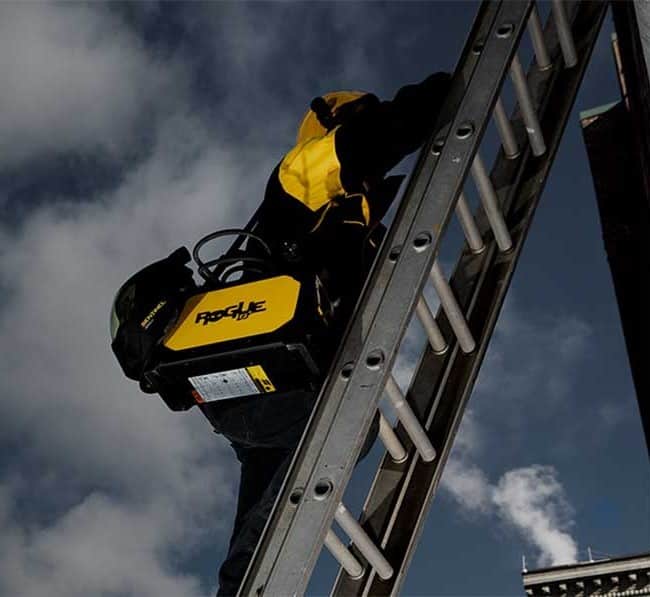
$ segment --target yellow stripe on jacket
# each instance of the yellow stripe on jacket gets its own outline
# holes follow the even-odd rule
[[[335,197],[345,195],[340,176],[341,166],[335,150],[335,134],[338,127],[323,136],[312,138],[297,145],[284,158],[279,169],[279,179],[284,190],[315,213]]]

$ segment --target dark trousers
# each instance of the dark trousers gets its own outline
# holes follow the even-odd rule
[[[236,594],[286,475],[293,453],[299,442],[314,405],[317,393],[307,392],[292,393],[250,398],[201,405],[202,410],[217,432],[223,434],[230,442],[241,465],[241,474],[235,522],[227,556],[220,569],[218,597],[232,596]],[[379,420],[376,416],[359,459],[363,458],[371,448],[378,432]]]
[[[218,596],[235,595],[261,535],[287,471],[294,451],[301,437],[312,410],[316,395],[310,392],[296,392],[288,394],[283,394],[206,404],[201,406],[203,412],[218,433],[223,434],[230,442],[241,465],[241,474],[235,522],[227,556],[220,569]]]

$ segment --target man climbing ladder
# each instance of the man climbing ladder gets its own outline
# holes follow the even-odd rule
[[[259,269],[245,268],[239,279],[207,277],[206,287],[196,288],[186,265],[190,256],[183,250],[133,276],[117,293],[112,316],[112,346],[127,376],[139,381],[144,391],[159,391],[171,406],[176,398],[150,372],[168,348],[164,343],[187,317],[187,305],[204,290],[238,287],[243,283],[283,275],[317,288],[317,310],[322,326],[311,342],[311,355],[322,383],[384,234],[381,221],[398,190],[402,177],[385,177],[389,170],[428,139],[449,86],[450,75],[438,72],[416,85],[403,86],[391,101],[380,101],[374,94],[358,92],[334,92],[314,99],[300,126],[295,147],[285,155],[272,174],[245,247],[228,264],[263,262]],[[215,429],[229,440],[242,466],[236,518],[228,555],[220,570],[220,595],[235,595],[262,532],[293,455],[311,413],[318,391],[316,383],[312,388],[244,396],[202,395],[193,390],[196,402]],[[205,326],[209,319],[199,313],[195,319]],[[375,435],[371,434],[361,454],[367,452]],[[216,342],[212,348],[218,353],[220,347]],[[183,403],[182,410],[193,404]]]

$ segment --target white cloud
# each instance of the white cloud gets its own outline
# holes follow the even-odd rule
[[[578,549],[577,543],[568,530],[573,526],[572,511],[562,486],[557,478],[557,471],[551,466],[532,465],[505,472],[494,485],[487,476],[475,463],[452,456],[446,466],[442,480],[442,488],[451,495],[464,512],[495,518],[516,530],[526,542],[538,551],[538,565],[542,566],[566,564],[577,561]]]
[[[625,423],[628,418],[631,418],[630,412],[622,407],[621,404],[626,402],[622,397],[615,398],[598,406],[597,411],[599,422],[608,430]],[[630,397],[626,399],[628,404],[633,404],[635,399],[635,398]]]
[[[573,525],[571,509],[554,467],[535,465],[520,467],[501,473],[495,484],[480,463],[494,461],[488,453],[494,444],[514,446],[517,440],[510,431],[504,436],[504,427],[513,429],[536,408],[542,408],[548,417],[562,407],[562,401],[571,389],[573,371],[587,352],[591,329],[585,322],[573,317],[555,318],[539,323],[524,315],[511,295],[501,316],[480,377],[476,394],[465,413],[440,484],[459,506],[462,513],[495,520],[517,531],[538,553],[538,563],[545,566],[577,561],[577,543],[568,531]],[[393,372],[402,389],[406,390],[426,341],[420,323],[412,322],[407,331]],[[486,413],[501,426],[486,437],[484,419]],[[438,307],[437,297],[427,287],[428,302],[434,309]]]
[[[475,413],[470,407],[464,414],[462,422],[455,440],[452,452],[445,467],[441,482],[442,488],[448,492],[464,510],[470,513],[477,513],[488,514],[492,506],[492,489],[487,474],[477,466],[475,462],[476,458],[481,452],[483,445],[483,438],[480,427],[477,422]]]
[[[67,151],[102,151],[118,157],[138,141],[143,117],[151,118],[153,111],[168,108],[182,96],[186,78],[180,64],[166,60],[164,64],[149,53],[140,40],[126,28],[110,7],[99,4],[1,3],[0,8],[0,79],[4,88],[0,97],[0,161],[6,167],[37,154]]]
[[[492,500],[499,510],[499,515],[511,523],[535,545],[541,552],[539,564],[543,566],[572,563],[577,561],[578,550],[576,542],[569,533],[562,529],[571,525],[571,509],[567,501],[563,488],[556,478],[557,473],[553,467],[539,465],[509,471],[502,476],[493,491]]]
[[[471,512],[477,512],[484,513],[488,512],[491,506],[491,489],[487,475],[476,466],[464,463],[452,457],[447,463],[442,481],[444,488],[454,497],[461,507]]]
[[[476,412],[470,409],[465,414],[453,450],[447,463],[441,481],[441,486],[460,507],[463,513],[499,521],[517,532],[538,554],[537,563],[541,566],[556,565],[577,561],[578,550],[577,543],[568,530],[573,527],[572,510],[555,468],[550,466],[532,465],[513,469],[502,473],[496,483],[492,483],[488,475],[476,462],[484,456],[485,440],[483,429],[479,426]]]
[[[6,294],[0,316],[0,346],[4,356],[0,368],[5,396],[0,403],[0,418],[12,424],[3,430],[2,443],[21,446],[4,475],[19,477],[12,501],[32,503],[19,521],[17,507],[5,496],[5,518],[0,524],[0,534],[5,540],[0,553],[0,594],[103,595],[197,595],[200,579],[186,576],[171,565],[172,558],[185,559],[199,542],[212,549],[227,543],[232,514],[236,468],[234,455],[198,413],[170,413],[158,398],[141,396],[134,383],[124,379],[109,348],[108,314],[115,288],[135,269],[217,226],[204,217],[219,210],[224,220],[242,216],[215,200],[215,178],[226,195],[234,188],[237,170],[216,146],[196,145],[187,153],[171,142],[180,132],[201,139],[196,123],[183,119],[162,131],[151,159],[133,172],[116,193],[95,204],[58,204],[34,212],[19,229],[4,229],[0,235],[0,269]],[[48,523],[38,520],[47,511]]]
[[[167,60],[161,64],[109,7],[101,5],[9,4],[0,6],[0,76],[4,82],[0,102],[0,166],[7,168],[49,152],[105,152],[118,159],[137,145],[143,122],[155,124],[145,160],[129,170],[118,189],[91,202],[70,202],[54,195],[39,208],[32,208],[16,228],[0,225],[0,282],[3,292],[0,314],[0,374],[4,388],[0,419],[12,422],[2,430],[1,445],[15,450],[0,478],[0,593],[16,595],[170,595],[194,597],[203,589],[200,578],[182,572],[183,563],[198,550],[225,550],[233,515],[236,462],[224,440],[214,435],[200,413],[170,413],[157,397],[145,397],[121,373],[109,348],[108,315],[114,292],[131,272],[212,230],[245,222],[262,196],[267,177],[284,147],[263,148],[264,135],[221,147],[189,106],[183,63]],[[238,64],[251,75],[268,67],[267,45],[272,39],[251,31],[243,17],[243,35],[258,45],[245,44],[228,30],[233,52],[243,52]],[[273,106],[274,119],[264,118],[268,107],[260,94],[251,94],[270,135],[291,133],[296,121],[295,106]],[[222,104],[224,120],[244,119],[238,93]]]
[[[167,479],[171,462],[192,457],[197,442],[189,418],[168,413],[158,399],[141,397],[134,384],[123,379],[108,345],[107,324],[110,305],[116,288],[132,271],[183,243],[213,229],[204,215],[218,210],[213,180],[219,179],[221,190],[227,194],[237,170],[217,149],[203,149],[199,159],[180,174],[175,168],[179,161],[169,154],[166,142],[162,140],[152,159],[132,174],[115,195],[96,205],[59,205],[37,211],[18,231],[8,232],[0,263],[4,284],[11,290],[0,318],[3,350],[8,356],[0,366],[6,387],[13,388],[14,399],[0,404],[0,412],[13,421],[14,429],[35,430],[45,420],[48,424],[30,440],[29,450],[55,459],[63,450],[68,466],[87,467],[91,464],[97,478],[121,481],[123,475],[136,480],[141,468],[148,469],[148,477],[163,469]],[[223,219],[233,218],[233,213],[222,204],[220,211]],[[129,452],[129,458],[114,448],[116,441]],[[74,449],[81,443],[83,450]]]
[[[494,484],[481,463],[493,463],[489,451],[499,450],[504,457],[507,450],[512,451],[520,439],[517,434],[524,419],[538,416],[552,418],[565,407],[564,400],[572,388],[573,373],[587,352],[591,330],[586,323],[573,317],[551,318],[541,323],[523,315],[512,296],[506,304],[488,352],[471,406],[465,413],[449,460],[440,484],[466,513],[496,520],[517,531],[538,553],[538,565],[545,566],[577,561],[577,543],[570,532],[573,526],[572,510],[554,467],[535,464],[516,467],[501,473]],[[525,447],[522,443],[520,450],[524,454]]]
[[[3,381],[0,417],[4,422],[0,443],[14,452],[4,454],[0,491],[0,593],[10,595],[168,595],[193,597],[203,590],[202,579],[182,571],[183,564],[200,548],[205,554],[226,548],[232,522],[237,465],[231,449],[210,428],[199,412],[171,413],[156,396],[145,397],[123,376],[109,348],[108,315],[114,292],[133,271],[214,229],[244,222],[259,200],[272,163],[256,154],[230,154],[209,137],[200,121],[180,102],[157,125],[149,158],[130,171],[117,190],[93,202],[69,203],[59,196],[33,211],[17,227],[0,226],[0,282],[3,292],[0,314],[0,377]],[[146,108],[165,111],[170,105],[163,86],[176,75],[174,63],[158,70],[135,39],[104,7],[36,4],[23,9],[0,6],[0,73],[15,78],[18,88],[0,98],[0,136],[9,141],[0,148],[0,163],[7,164],[44,150],[94,150],[96,142],[109,151],[131,143],[132,126]],[[57,77],[41,79],[40,69],[59,69]],[[3,62],[8,46],[17,54]],[[209,580],[216,581],[217,556]]]
[[[576,404],[575,390],[577,386],[576,371],[586,362],[592,350],[590,343],[593,336],[593,330],[590,324],[576,316],[545,313],[541,316],[527,313],[512,291],[508,296],[477,380],[472,404],[481,419],[491,425],[499,425],[508,434],[509,442],[524,442],[523,429],[530,431],[530,421],[536,420],[538,430],[552,424],[553,419],[570,411]],[[571,427],[565,426],[564,430],[568,434]]]
[[[36,595],[65,595],[71,597],[122,594],[144,596],[174,596],[193,597],[203,594],[197,578],[179,572],[173,564],[174,552],[187,553],[195,549],[195,539],[184,532],[182,522],[188,523],[178,515],[176,500],[163,498],[143,508],[129,506],[99,494],[91,494],[52,524],[35,528],[19,522],[15,513],[10,510],[11,498],[8,490],[0,486],[0,496],[5,506],[0,521],[0,588],[1,594],[30,597]]]

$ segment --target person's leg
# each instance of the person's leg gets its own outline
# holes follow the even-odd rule
[[[278,492],[284,480],[292,455],[292,451],[273,449],[247,449],[242,454],[242,469],[237,514],[228,553],[219,571],[219,597],[231,596],[236,594],[274,504]]]
[[[277,469],[281,466],[286,454],[285,450],[264,449],[260,455],[260,448],[251,448],[233,445],[234,450],[241,465],[236,514],[233,526],[232,537],[236,537],[239,533],[246,518],[251,509],[258,503],[266,489],[270,484]],[[232,546],[233,539],[229,542]]]
[[[228,554],[219,571],[219,597],[236,594],[285,478],[294,450],[299,442],[313,406],[314,394],[305,392],[284,396],[274,396],[274,400],[262,399],[250,403],[250,408],[232,409],[228,418],[224,416],[218,427],[216,417],[209,417],[216,429],[230,439],[241,465],[241,475],[236,516]],[[368,436],[360,454],[358,461],[365,457],[375,440],[378,429],[378,417],[375,417]]]
[[[283,482],[294,450],[299,441],[312,409],[315,396],[313,392],[297,392],[286,395],[275,395],[252,400],[244,400],[213,408],[207,404],[201,409],[217,431],[229,439],[241,464],[241,475],[236,516],[228,553],[219,573],[219,596],[235,595],[272,509],[278,492]]]

